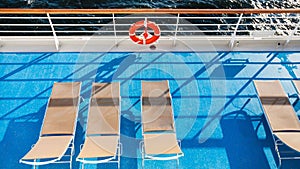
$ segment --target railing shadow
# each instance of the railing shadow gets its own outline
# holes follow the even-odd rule
[[[169,80],[171,91],[173,97],[175,111],[181,110],[183,113],[187,106],[178,104],[183,98],[194,99],[201,102],[204,99],[210,99],[214,97],[226,98],[226,102],[219,109],[213,110],[216,112],[212,118],[217,118],[221,117],[219,125],[222,130],[223,138],[219,139],[208,138],[206,142],[199,144],[199,137],[203,130],[207,130],[211,124],[210,120],[203,124],[191,138],[183,138],[182,145],[183,150],[188,149],[209,148],[216,148],[220,147],[226,150],[228,160],[230,168],[271,168],[264,152],[263,148],[268,148],[272,149],[274,159],[276,159],[271,138],[266,128],[264,118],[247,114],[247,111],[243,109],[237,109],[229,113],[224,115],[224,110],[230,106],[234,100],[238,100],[239,106],[244,107],[239,99],[252,98],[252,95],[248,95],[244,93],[246,89],[253,88],[251,84],[253,80],[258,79],[266,80],[271,78],[282,80],[282,78],[272,77],[259,77],[259,74],[277,57],[277,53],[270,52],[267,58],[269,59],[263,63],[241,62],[222,62],[220,61],[228,56],[228,52],[220,52],[208,62],[200,62],[196,65],[190,63],[189,66],[193,66],[194,73],[190,76],[179,76],[175,78],[167,74],[151,74],[151,76],[141,76],[142,72],[151,66],[160,67],[171,67],[167,70],[175,74],[181,71],[173,68],[180,63],[187,64],[183,62],[174,62],[177,64],[172,65],[173,62],[164,61],[158,64],[159,59],[163,57],[165,53],[159,53],[149,58],[145,61],[141,58],[134,54],[122,54],[112,58],[104,64],[97,65],[99,60],[104,54],[76,67],[71,73],[66,73],[57,81],[68,81],[72,80],[80,81],[84,81],[82,88],[82,96],[89,99],[91,82],[103,82],[120,81],[122,90],[127,87],[131,90],[140,90],[140,80]],[[11,118],[6,132],[0,145],[0,149],[4,151],[4,155],[0,158],[0,166],[6,168],[30,168],[29,166],[18,163],[18,160],[29,150],[31,145],[36,141],[38,136],[36,130],[40,129],[45,109],[45,104],[38,112],[22,117]],[[136,169],[140,167],[138,163],[140,135],[140,116],[131,108],[139,109],[140,100],[138,95],[130,95],[126,96],[121,92],[122,97],[129,100],[125,106],[129,108],[122,108],[121,129],[123,148],[123,155],[121,159],[121,168],[131,168]],[[194,93],[194,90],[188,90],[189,93],[184,93],[183,88],[190,89],[192,83],[198,83],[202,80],[218,79],[230,81],[241,80],[236,76],[250,65],[260,64],[255,72],[250,76],[244,77],[243,85],[235,87],[235,91],[231,95],[226,93],[223,95],[218,96],[210,94]],[[74,159],[79,152],[79,145],[84,141],[84,128],[80,124],[85,124],[88,105],[86,100],[82,105],[79,114],[79,122],[76,133],[76,152]],[[26,101],[20,105],[16,105],[11,111],[1,114],[0,120],[4,120],[10,116],[13,111],[19,113],[21,107],[28,104],[33,100],[43,97],[45,93],[52,88],[48,86],[43,91],[39,92],[31,97],[27,97]],[[257,137],[257,131],[253,129],[252,125],[255,120],[259,120],[264,126],[267,135],[266,139],[261,139]],[[181,119],[190,117],[203,120],[207,119],[207,116],[202,113],[201,115],[190,115],[188,111],[186,114],[175,114],[176,122],[176,126],[185,126],[185,124],[178,123]],[[78,77],[74,77],[74,74],[86,68],[90,68],[90,64],[94,64],[93,68]],[[203,77],[207,70],[216,66],[210,77]],[[283,167],[294,167],[299,163],[291,162],[286,162]],[[128,67],[137,64],[142,64],[139,68],[128,71]],[[95,167],[115,167],[115,165],[110,165],[102,164]],[[73,168],[80,168],[79,163],[73,162]],[[4,76],[11,77],[18,70],[16,70]],[[289,73],[293,78],[297,78],[295,73]],[[22,147],[16,140],[22,139]],[[33,121],[22,121],[30,117]],[[225,77],[221,76],[222,72],[223,67]],[[130,82],[135,82],[130,88]],[[46,79],[52,82],[53,78]],[[28,68],[24,67],[18,71]],[[250,165],[253,161],[256,164]],[[52,168],[59,168],[56,165]]]

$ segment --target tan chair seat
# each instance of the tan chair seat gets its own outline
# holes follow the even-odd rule
[[[151,154],[155,155],[164,154],[177,154],[182,153],[182,152],[178,144],[175,133],[163,133],[161,134],[144,134],[144,140],[145,150],[146,154]]]
[[[278,132],[274,134],[284,143],[291,148],[299,152],[300,152],[300,132]]]
[[[33,159],[38,159],[55,158],[60,157],[64,154],[72,140],[73,136],[48,136],[46,137],[40,137],[39,139],[34,146],[22,159],[26,160]]]
[[[105,157],[116,156],[119,136],[88,136],[90,137],[86,137],[85,141],[79,155],[78,154],[78,158],[88,158],[101,157]]]

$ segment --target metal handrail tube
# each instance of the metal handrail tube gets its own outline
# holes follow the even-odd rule
[[[206,23],[200,24],[194,23],[196,24],[178,24],[180,26],[221,26],[236,25],[233,23],[220,23],[210,24]],[[52,24],[55,26],[113,26],[113,24],[109,23],[105,24]],[[0,26],[49,26],[49,24],[0,24]],[[284,23],[257,23],[256,26],[260,26],[277,25],[290,25],[292,24]],[[159,26],[175,26],[176,24],[171,24],[161,23],[156,24]],[[120,24],[114,24],[117,26],[130,26],[131,24],[132,23],[126,24],[122,24],[118,23]],[[245,23],[241,24],[239,24],[245,26],[250,25],[254,25],[250,23],[249,24]],[[293,24],[296,25],[296,24],[297,23]]]
[[[119,14],[242,14],[240,13],[247,14],[251,14],[274,13],[300,13],[300,8],[280,9],[32,9],[6,8],[1,8],[0,10],[0,14],[48,14],[46,13],[53,14],[112,14],[110,13]]]
[[[45,17],[22,17],[18,16],[18,17],[13,16],[9,17],[4,17],[0,16],[0,19],[45,19],[45,20],[49,18]]]
[[[54,32],[61,33],[95,33],[114,33],[114,31],[112,30],[99,30],[81,31],[73,30],[69,30],[67,31],[56,31]],[[20,30],[16,31],[0,31],[0,33],[52,33],[52,31],[35,31]],[[178,30],[178,33],[198,33],[211,32],[215,32],[217,31],[213,30],[186,30],[184,31]],[[232,30],[219,30],[218,32],[235,32]],[[118,30],[117,33],[126,33],[129,31],[125,30]],[[164,30],[166,31],[161,31],[161,33],[174,33],[174,31],[168,31]],[[240,30],[236,32],[252,32],[249,30]]]
[[[67,17],[61,16],[63,17],[58,17],[52,16],[54,17],[50,17],[54,20],[62,19],[71,19],[76,20],[89,19],[93,20],[102,19],[112,19],[112,17],[96,17],[98,16],[92,17]],[[243,19],[254,19],[252,18],[261,19],[275,18],[282,19],[295,19],[299,18],[296,16],[272,16],[268,17],[252,16],[244,16]],[[229,17],[231,16],[225,17],[189,17],[181,16],[180,19],[237,19],[240,17]],[[34,17],[36,16],[26,17],[16,16],[6,17],[0,16],[0,19],[47,19],[47,17]],[[129,16],[125,16],[123,17],[115,17],[115,19],[142,19],[145,17],[139,17],[133,16],[127,17]],[[166,17],[156,17],[146,16],[150,18],[163,19],[177,19],[177,17],[176,16]]]
[[[59,18],[66,19],[104,19],[114,18],[111,16],[71,16],[53,16],[50,18],[54,18],[59,19]],[[226,17],[222,16],[214,17],[206,16],[202,16],[199,14],[201,16],[194,17],[196,16],[180,16],[180,18],[188,19],[197,18],[203,19],[222,18],[220,19],[229,18],[240,18],[237,16],[230,16]],[[36,18],[47,19],[47,17],[39,16],[19,16],[15,15],[15,16],[6,17],[4,16],[0,16],[0,18],[29,18],[27,19]],[[127,15],[123,16],[115,16],[116,19],[120,19],[137,18],[144,18],[144,16],[134,15]],[[167,16],[155,16],[155,18],[178,18],[174,15],[169,15]],[[260,16],[255,16],[255,18],[266,18],[271,16],[269,16],[264,16],[258,15]],[[297,16],[286,16],[283,18],[297,18]],[[242,18],[254,18],[250,16],[249,16],[245,16]],[[272,16],[273,17],[282,17],[280,16]],[[62,14],[65,15],[69,15],[67,14]],[[1,13],[1,9],[0,7],[0,11]],[[31,14],[34,15],[36,14]],[[153,14],[155,14],[154,12]],[[272,14],[271,12],[270,14]],[[283,14],[285,14],[284,12]],[[149,17],[151,17],[150,15]],[[111,14],[112,16],[112,13]]]
[[[99,26],[113,26],[113,24],[53,24],[53,26],[70,27],[82,27]],[[187,27],[192,26],[229,26],[233,26],[237,24],[178,24],[178,26],[183,26]],[[49,26],[49,24],[0,24],[0,26],[16,26],[21,27],[32,26],[36,27],[37,26]],[[277,23],[271,24],[273,23],[268,23],[264,24],[255,24],[255,26],[272,26],[279,25],[288,26],[290,25],[291,27],[291,24]],[[156,24],[159,26],[174,26],[177,24]],[[131,24],[114,24],[117,26],[131,26]],[[253,24],[240,24],[238,25],[245,26],[253,26]],[[295,23],[294,25],[296,25]]]
[[[22,30],[16,30],[18,31],[14,30],[10,30],[6,31],[0,31],[0,33],[52,33],[52,31],[36,31],[32,30],[34,31]]]
[[[83,31],[81,30],[69,30],[65,31],[61,30],[59,30],[55,32],[62,33],[82,33],[95,32],[112,33],[115,31],[112,30],[88,30]],[[0,30],[1,33],[48,33],[53,31],[48,31],[40,30],[42,31],[28,30]],[[222,29],[224,30],[178,30],[177,32],[183,33],[187,33],[210,32],[223,32],[225,31],[234,32],[234,30],[226,30]],[[237,32],[252,32],[256,30],[254,30],[237,30]],[[126,33],[129,31],[127,30],[117,30],[117,31],[114,32],[120,33]],[[172,31],[163,30],[165,31],[161,31],[161,33],[174,33],[173,29]],[[298,31],[294,32],[296,33],[300,32]],[[283,31],[288,31],[286,30],[280,30]],[[142,33],[142,31],[138,31],[141,33]]]
[[[11,26],[15,27],[16,26],[20,27],[31,26],[36,26],[34,27],[39,26],[49,26],[49,24],[0,24],[0,26]]]
[[[113,17],[96,17],[98,16],[92,17],[63,17],[65,16],[61,17],[56,17],[55,16],[51,17],[53,20],[56,19],[54,20],[65,19],[79,20],[86,19],[94,20],[103,19],[108,19],[112,20]]]

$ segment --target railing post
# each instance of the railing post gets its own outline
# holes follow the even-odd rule
[[[115,43],[116,47],[118,43],[117,41],[117,37],[116,26],[115,16],[114,13],[112,13],[113,19],[113,27],[114,31]]]
[[[286,42],[285,40],[284,46],[288,45],[288,44],[290,41],[292,37],[293,35],[294,37],[294,35],[298,29],[300,25],[300,16],[298,13],[298,22],[294,29],[291,31],[289,31],[289,37],[288,35]]]
[[[177,36],[179,21],[180,17],[180,15],[178,12],[177,19],[175,29],[174,35],[173,46],[177,45],[176,44]]]
[[[49,13],[47,13],[47,15],[50,26],[51,27],[54,39],[57,52],[59,49],[59,44],[60,46],[58,39],[53,25],[52,22],[51,18]]]
[[[229,44],[230,49],[233,49],[236,36],[236,33],[240,24],[243,14],[242,12],[241,14],[236,25],[234,32],[232,35],[232,37]]]

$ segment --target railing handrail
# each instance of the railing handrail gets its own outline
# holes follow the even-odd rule
[[[118,14],[256,14],[279,13],[300,13],[300,8],[278,9],[34,9],[14,8],[0,8],[0,14],[48,14],[46,13],[53,14],[113,14],[111,13]]]
[[[229,46],[231,49],[239,44],[239,39],[246,36],[251,39],[278,38],[285,40],[284,44],[285,46],[292,41],[300,39],[300,8],[294,9],[28,9],[6,8],[0,8],[0,42],[3,41],[1,37],[9,38],[12,35],[28,35],[41,36],[45,35],[53,37],[57,51],[61,45],[59,38],[65,36],[72,36],[81,35],[85,36],[96,35],[105,38],[113,35],[117,47],[119,39],[125,37],[129,38],[128,34],[128,30],[131,25],[139,19],[144,20],[146,15],[160,27],[160,35],[162,40],[172,40],[175,47],[176,41],[185,37],[189,37],[214,36],[230,37]],[[137,30],[137,34],[141,35],[143,30]],[[129,15],[131,14],[143,14],[145,15]],[[22,18],[22,22],[18,21]],[[77,15],[85,14],[81,16]]]

